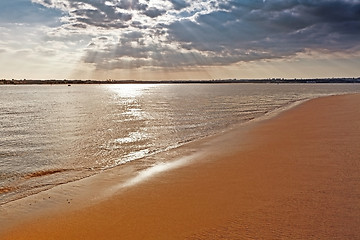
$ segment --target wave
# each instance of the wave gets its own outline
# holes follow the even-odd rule
[[[49,170],[42,170],[35,172],[29,173],[24,176],[25,179],[27,179],[39,177],[50,175],[57,174],[55,173],[60,173],[72,170],[70,169],[51,169]]]
[[[3,194],[14,191],[15,190],[17,189],[14,187],[0,187],[0,194]]]

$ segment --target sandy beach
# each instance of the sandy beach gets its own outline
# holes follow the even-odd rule
[[[311,100],[267,120],[253,124],[247,128],[235,129],[222,135],[212,138],[201,147],[204,154],[198,154],[191,162],[166,171],[162,171],[150,178],[135,183],[95,204],[81,208],[75,208],[64,212],[60,210],[34,217],[1,232],[0,239],[169,239],[360,239],[360,94],[325,97]]]

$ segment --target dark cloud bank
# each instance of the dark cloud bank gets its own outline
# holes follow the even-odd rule
[[[152,5],[150,0],[139,1],[139,0],[112,1],[98,0],[35,0],[45,6],[60,9],[68,14],[68,24],[72,24],[73,28],[83,28],[96,27],[103,30],[123,29],[123,33],[119,34],[119,42],[115,44],[110,44],[100,49],[96,48],[94,42],[83,61],[90,63],[96,63],[99,68],[136,68],[144,66],[175,67],[184,67],[196,65],[222,65],[244,61],[283,58],[307,51],[326,52],[339,52],[348,54],[360,51],[360,0],[236,0],[202,1],[169,0],[165,7]],[[142,22],[134,18],[134,11],[148,21]],[[168,21],[156,21],[163,17],[168,16]],[[156,39],[151,43],[147,39]],[[144,24],[149,22],[153,24]]]

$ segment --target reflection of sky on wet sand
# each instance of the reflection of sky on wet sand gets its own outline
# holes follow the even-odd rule
[[[123,183],[117,185],[110,188],[109,189],[106,194],[110,195],[125,188],[130,187],[134,185],[139,184],[148,180],[162,173],[182,167],[187,166],[185,165],[191,164],[191,160],[196,158],[196,157],[200,155],[201,154],[191,154],[193,155],[183,157],[178,159],[171,162],[161,162],[154,165],[153,166],[141,171],[135,176],[127,180]]]

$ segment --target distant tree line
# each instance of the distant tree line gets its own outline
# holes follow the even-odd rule
[[[279,78],[257,79],[224,79],[202,80],[180,80],[152,81],[130,80],[110,80],[110,79],[102,81],[98,80],[39,80],[26,80],[28,79],[19,80],[11,79],[13,80],[0,79],[0,85],[39,85],[44,84],[49,85],[68,84],[66,85],[77,84],[186,84],[223,83],[360,83],[360,77],[358,78],[326,78],[304,79],[289,79]]]

